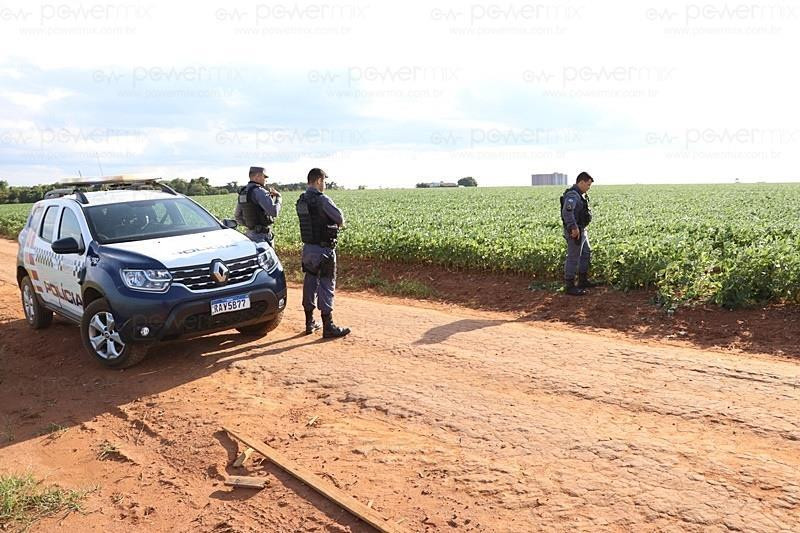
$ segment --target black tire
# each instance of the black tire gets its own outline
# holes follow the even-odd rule
[[[237,331],[245,335],[252,336],[263,336],[277,328],[281,322],[284,314],[284,310],[281,310],[273,319],[266,321],[251,325],[236,328]]]
[[[41,302],[29,277],[25,275],[20,284],[21,294],[23,309],[27,323],[33,329],[42,329],[47,327],[52,323],[53,317],[53,312],[45,307]]]
[[[104,297],[91,302],[85,309],[81,322],[81,337],[86,351],[109,368],[127,368],[140,362],[146,357],[148,346],[134,343],[126,344],[122,342],[116,329],[112,310]]]

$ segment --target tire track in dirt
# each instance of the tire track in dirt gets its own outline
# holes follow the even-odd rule
[[[764,486],[773,485],[775,502],[787,502],[796,509],[797,449],[798,392],[796,367],[793,363],[733,357],[705,356],[693,350],[644,348],[582,334],[542,333],[524,324],[492,324],[493,333],[455,330],[454,334],[420,347],[414,340],[422,333],[453,323],[449,314],[426,313],[427,323],[412,309],[396,307],[389,312],[359,302],[359,315],[369,316],[372,328],[386,333],[376,339],[359,333],[339,346],[335,356],[304,360],[303,365],[261,364],[280,384],[338,401],[346,412],[385,418],[402,426],[421,425],[416,434],[424,434],[435,428],[436,441],[407,450],[367,446],[368,453],[388,454],[390,463],[414,462],[419,454],[437,457],[436,464],[468,495],[489,500],[504,510],[539,509],[535,524],[547,518],[554,524],[567,517],[563,512],[545,517],[543,494],[551,506],[574,513],[578,502],[584,509],[586,522],[573,525],[589,528],[606,525],[593,518],[626,509],[625,516],[638,516],[637,524],[682,522],[707,526],[729,527],[763,513],[765,528],[772,519],[789,527],[794,517],[764,502]],[[538,490],[519,487],[520,472],[557,470]],[[615,479],[634,491],[624,498],[605,500],[608,479]],[[459,436],[457,451],[434,453],[444,443],[455,446],[449,436]],[[761,367],[769,367],[768,379],[752,381],[739,378],[758,374]],[[497,451],[496,442],[514,453]],[[566,452],[554,455],[541,450]]]
[[[62,324],[33,335],[21,324],[17,289],[0,288],[4,320],[2,414],[16,428],[16,441],[0,443],[1,464],[25,464],[61,483],[87,479],[101,487],[89,497],[92,513],[67,517],[62,526],[71,530],[234,531],[369,531],[353,518],[268,465],[253,461],[240,472],[230,468],[237,446],[219,431],[221,424],[246,430],[321,476],[334,480],[347,492],[414,531],[596,531],[600,530],[763,531],[797,530],[800,505],[800,369],[794,361],[637,342],[617,336],[592,335],[540,325],[509,313],[492,313],[355,294],[338,295],[337,321],[354,328],[348,339],[330,342],[300,334],[299,290],[292,288],[285,322],[265,340],[248,340],[230,332],[158,347],[142,365],[124,372],[108,372],[69,346],[78,346],[77,329]],[[222,477],[233,472],[267,476],[271,485],[256,494],[223,488]],[[72,427],[49,445],[33,434],[47,422],[67,419]],[[98,461],[95,450],[105,442],[115,443],[130,461]],[[13,265],[14,254],[1,254],[0,261]]]

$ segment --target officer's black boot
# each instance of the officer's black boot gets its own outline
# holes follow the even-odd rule
[[[337,338],[347,336],[350,332],[350,328],[342,328],[337,326],[333,323],[332,314],[322,314],[323,324],[323,338]]]
[[[305,310],[305,318],[306,328],[305,333],[308,335],[313,333],[321,328],[320,324],[314,320],[313,315],[313,309],[311,310]]]
[[[585,289],[575,286],[575,278],[565,278],[565,293],[569,295],[579,296],[587,294],[586,293]]]
[[[597,286],[598,284],[593,282],[588,279],[588,272],[578,273],[578,282],[577,286],[582,289],[587,289],[592,288]]]

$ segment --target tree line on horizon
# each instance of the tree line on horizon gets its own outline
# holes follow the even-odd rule
[[[456,186],[469,187],[477,187],[478,185],[477,180],[472,177],[465,177],[460,179],[455,183],[447,183],[443,181],[439,183],[423,182],[416,184],[416,188],[423,188],[446,187],[452,187]]]
[[[205,176],[191,179],[179,178],[158,181],[174,189],[178,193],[190,196],[220,195],[238,192],[240,185],[235,181],[231,181],[222,186],[213,186]],[[28,186],[10,186],[6,180],[0,180],[0,204],[33,203],[41,200],[48,191],[58,188],[68,187],[57,183]],[[284,191],[306,190],[307,186],[307,181],[285,184],[274,183],[269,185]],[[340,188],[334,181],[326,184],[329,189],[336,189]]]

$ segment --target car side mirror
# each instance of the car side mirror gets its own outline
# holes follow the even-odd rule
[[[222,220],[223,227],[224,226],[229,229],[236,229],[238,226],[238,222],[237,224],[236,220],[230,219],[226,219]]]
[[[80,243],[73,237],[65,237],[52,243],[51,247],[53,252],[59,254],[81,254],[84,250]]]

